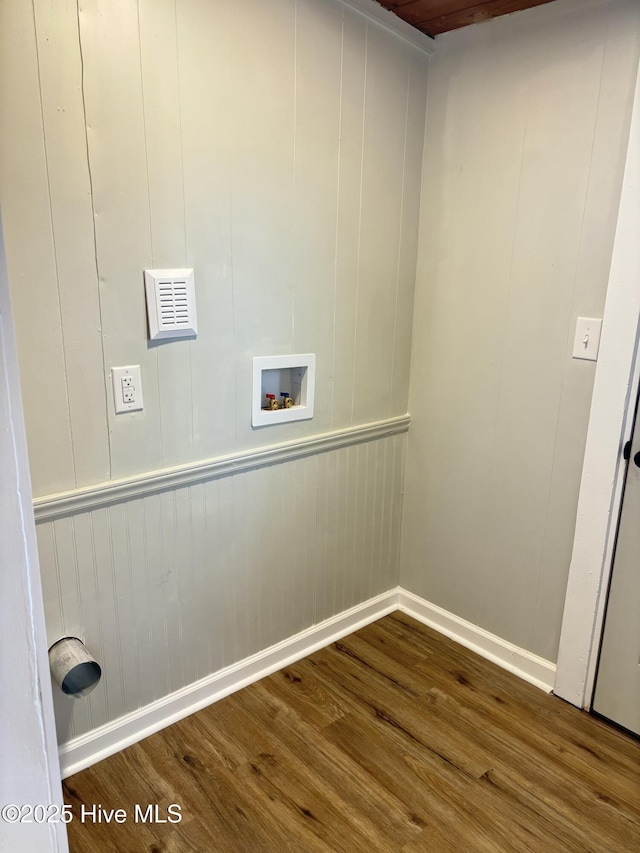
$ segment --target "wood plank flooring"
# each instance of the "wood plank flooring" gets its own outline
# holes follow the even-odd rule
[[[609,726],[546,694],[400,613],[395,613],[65,781],[66,801],[73,806],[74,819],[69,826],[71,853],[108,851],[162,853],[233,851],[346,851],[376,851],[489,853],[494,851],[607,853],[640,852],[640,744]],[[181,805],[181,823],[135,823],[135,805],[159,804],[159,816],[166,818],[168,804]],[[124,808],[127,820],[119,825],[80,820],[81,807]]]

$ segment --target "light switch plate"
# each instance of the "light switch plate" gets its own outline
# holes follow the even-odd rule
[[[578,317],[576,327],[576,334],[574,342],[573,354],[573,358],[579,359],[596,361],[597,359],[601,332],[602,319]]]
[[[116,414],[133,411],[143,410],[143,403],[140,365],[133,366],[115,367],[111,369],[113,386],[115,410]]]

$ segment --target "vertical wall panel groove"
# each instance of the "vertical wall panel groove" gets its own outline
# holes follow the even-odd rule
[[[316,381],[317,415],[314,419],[316,431],[330,429],[333,371],[333,335],[335,319],[335,282],[337,207],[339,168],[338,163],[342,40],[341,8],[332,2],[318,3],[313,0],[297,0],[296,15],[295,159],[294,262],[293,310],[294,315],[293,352],[315,352],[317,362]]]
[[[157,351],[147,348],[145,306],[142,298],[142,270],[151,265],[151,218],[146,149],[138,8],[125,0],[106,3],[102,0],[92,0],[81,7],[80,22],[84,69],[84,92],[88,130],[88,149],[94,194],[96,239],[103,327],[103,342],[106,367],[131,364],[141,364],[144,384],[145,412],[129,413],[125,419],[115,415],[112,404],[108,406],[112,466],[111,477],[117,477],[159,467],[162,463],[158,362]]]
[[[236,345],[233,295],[231,167],[232,148],[231,91],[233,84],[229,70],[230,38],[228,16],[230,3],[205,0],[176,0],[178,48],[180,120],[185,203],[186,259],[195,270],[199,328],[198,338],[191,347],[191,366],[193,438],[193,458],[206,458],[232,451],[236,445]]]
[[[42,113],[55,258],[69,413],[76,485],[80,486],[108,478],[110,474],[106,417],[105,384],[99,379],[104,372],[89,170],[86,152],[86,135],[82,85],[82,61],[80,53],[77,10],[74,3],[37,1],[34,5]]]
[[[403,158],[405,138],[408,72],[411,55],[398,43],[390,44],[377,27],[368,26],[364,120],[364,145],[362,175],[362,207],[356,324],[353,415],[356,420],[370,420],[387,414],[392,377],[391,366],[395,334],[393,323],[398,281],[397,264],[400,247],[403,176]]]
[[[367,23],[364,17],[345,6],[342,12],[342,40],[340,106],[340,137],[338,182],[340,189],[337,216],[335,289],[334,356],[332,399],[332,428],[340,428],[352,423],[353,379],[355,352],[354,330],[356,321],[357,301],[358,251],[360,236],[360,210],[363,143],[366,39]]]
[[[93,514],[88,514],[85,518],[75,517],[76,527],[86,520],[88,535],[88,540],[84,545],[84,555],[90,557],[92,571],[90,577],[85,573],[84,578],[84,584],[86,597],[94,606],[94,620],[89,621],[86,626],[80,626],[85,628],[84,635],[90,649],[93,645],[89,636],[90,630],[96,639],[96,650],[105,648],[105,633],[103,625],[103,611],[100,602],[98,570]],[[111,718],[111,710],[109,700],[109,690],[102,690],[103,709],[101,707],[100,724]],[[96,712],[98,703],[94,700],[92,704],[93,717],[95,722],[97,716]],[[87,618],[91,619],[90,615],[85,607]]]
[[[41,94],[34,15],[32,3],[3,4],[0,34],[0,111],[2,132],[0,140],[0,199],[20,370],[33,490],[35,495],[74,486],[71,431],[69,422],[62,329],[57,314],[59,299],[57,292],[50,201],[47,180],[44,130],[40,106]]]
[[[406,129],[404,144],[404,166],[402,178],[402,223],[398,257],[396,311],[395,322],[393,359],[389,405],[389,412],[397,413],[407,404],[409,386],[415,283],[420,215],[420,196],[412,185],[416,175],[421,173],[425,134],[425,113],[422,108],[427,104],[427,57],[419,51],[414,51],[410,58],[407,103]]]
[[[130,592],[132,603],[136,665],[139,701],[143,704],[150,702],[155,696],[153,657],[154,638],[150,610],[148,580],[148,567],[146,555],[146,545],[144,527],[144,501],[126,503],[127,541]]]
[[[179,268],[187,265],[185,242],[186,226],[181,117],[178,44],[176,21],[176,0],[139,0],[138,7],[142,96],[149,200],[151,263],[154,268]],[[159,387],[159,408],[161,439],[161,466],[171,466],[193,458],[193,404],[191,380],[192,341],[182,340],[156,349]]]

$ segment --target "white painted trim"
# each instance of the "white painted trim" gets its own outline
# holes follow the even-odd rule
[[[369,19],[406,41],[417,47],[427,54],[432,54],[435,49],[435,44],[433,39],[406,22],[374,0],[341,0],[344,4],[354,9]]]
[[[387,615],[399,610],[445,635],[467,648],[547,692],[552,691],[555,669],[554,664],[536,656],[456,616],[401,588],[397,587],[307,629],[294,636],[133,712],[62,745],[59,750],[62,777],[66,778],[284,667],[289,665]]]
[[[5,651],[0,657],[0,689],[7,704],[2,710],[2,751],[5,770],[0,779],[0,805],[11,803],[62,807],[63,803],[46,639],[45,620],[35,527],[31,510],[31,490],[27,448],[17,355],[2,225],[0,220],[0,419],[0,428],[5,434],[1,449],[2,485],[0,489],[0,529],[4,538],[2,545],[3,594],[0,603],[0,644]],[[69,851],[66,826],[59,822],[46,825],[34,823],[28,826],[13,824],[0,827],[0,850],[46,850],[52,853],[65,853]],[[7,530],[15,531],[15,536],[4,537]]]
[[[434,629],[486,659],[491,661],[533,685],[549,693],[553,690],[556,668],[554,664],[506,641],[495,635],[401,588],[398,597],[400,610],[410,616]]]
[[[395,589],[369,600],[256,654],[116,720],[75,739],[59,748],[62,776],[65,778],[129,746],[211,704],[299,660],[397,609],[398,594]]]
[[[601,636],[617,521],[620,512],[624,467],[621,450],[631,435],[634,402],[639,373],[638,344],[640,308],[640,115],[640,68],[634,100],[627,157],[604,314],[603,329],[595,378],[578,506],[577,517],[560,641],[555,693],[578,707],[590,708]]]
[[[216,478],[231,473],[235,473],[293,460],[306,456],[329,451],[406,432],[410,424],[410,414],[400,416],[339,430],[314,435],[294,441],[261,447],[135,476],[38,498],[33,501],[36,522],[48,520],[78,512],[88,511],[117,502],[137,498],[147,494],[188,485]]]

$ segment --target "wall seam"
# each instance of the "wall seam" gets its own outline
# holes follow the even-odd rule
[[[412,62],[411,57],[408,64],[407,85],[403,155],[402,177],[399,219],[399,234],[396,279],[394,313],[394,334],[391,358],[391,365],[389,389],[388,413],[390,416],[392,409],[392,402],[394,387],[394,376],[396,356],[397,336],[398,309],[400,282],[400,274],[403,244],[404,212],[406,177],[406,166],[408,134]]]
[[[178,13],[176,0],[174,0],[174,20],[176,55],[177,102],[178,112],[178,120],[180,131],[179,135],[182,190],[182,199],[184,234],[184,266],[189,267],[188,247],[186,205],[186,193],[184,163],[184,128],[182,118],[182,101],[181,96],[180,73],[179,41],[178,34]],[[189,362],[189,383],[191,404],[190,409],[190,421],[191,427],[190,436],[191,458],[195,458],[195,429],[193,413],[194,409],[193,366],[193,342],[188,340]]]
[[[100,284],[100,277],[98,253],[98,243],[96,221],[95,194],[91,162],[86,103],[85,80],[85,67],[80,18],[80,0],[76,0],[76,13],[80,67],[80,88],[85,136],[86,156],[92,224],[93,243],[95,264],[98,308],[100,327],[101,349],[103,370],[105,413],[105,422],[108,427],[109,397],[109,388],[104,340],[104,330],[102,296]],[[107,429],[108,437],[107,446],[109,470],[110,478],[113,472],[112,445],[111,432]]]
[[[74,435],[69,388],[69,377],[67,355],[65,339],[65,326],[61,294],[57,243],[55,233],[48,150],[44,111],[39,41],[38,37],[37,16],[35,5],[35,0],[32,0],[33,24],[33,29],[37,71],[40,113],[42,132],[44,159],[46,176],[49,219],[53,252],[56,286],[56,298],[60,328],[66,402],[66,410],[69,432],[73,481],[77,486],[77,478],[76,457],[74,445]]]
[[[155,267],[154,243],[151,196],[151,188],[147,136],[147,127],[144,85],[143,52],[142,47],[142,30],[140,16],[140,0],[136,0],[138,37],[138,48],[140,83],[140,98],[143,133],[146,176],[149,239],[151,260],[151,268]],[[153,350],[155,357],[155,372],[158,407],[158,429],[160,441],[160,456],[163,467],[165,455],[163,436],[162,399],[160,385],[160,348],[156,346]]]
[[[359,295],[361,256],[362,230],[363,190],[365,147],[366,109],[368,66],[369,24],[367,21],[365,35],[364,79],[363,90],[362,142],[361,151],[359,212],[358,231],[357,267],[356,278],[355,307],[354,338],[354,358],[352,378],[352,388],[351,423],[353,421],[355,406],[355,383],[357,363],[358,312],[359,304]]]
[[[339,115],[338,124],[337,169],[336,212],[334,270],[333,326],[332,349],[332,373],[330,411],[329,422],[332,428],[334,424],[336,368],[336,333],[337,311],[338,279],[338,263],[340,239],[340,212],[341,190],[340,182],[342,163],[342,133],[343,111],[344,77],[344,9],[343,7],[341,22],[341,54],[340,77]]]

